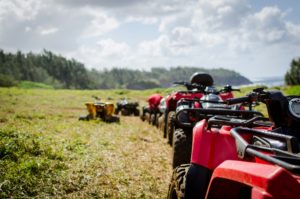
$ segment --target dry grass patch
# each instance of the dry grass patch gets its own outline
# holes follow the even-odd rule
[[[6,144],[18,142],[14,147],[22,149],[18,152],[18,160],[14,159],[12,153],[0,158],[1,163],[9,163],[10,167],[0,168],[0,186],[2,193],[1,197],[34,197],[41,198],[46,197],[69,198],[162,198],[166,196],[171,171],[170,160],[170,148],[165,142],[158,130],[134,117],[121,117],[121,124],[109,124],[99,121],[78,121],[78,117],[86,113],[84,105],[84,101],[91,101],[91,95],[114,97],[116,99],[124,95],[114,91],[85,91],[51,90],[0,89],[0,125],[1,135],[6,137],[0,144],[4,151],[10,150]],[[142,92],[126,91],[131,99],[145,100],[147,95]],[[39,153],[32,154],[29,149],[35,147]],[[27,176],[22,178],[18,176]]]

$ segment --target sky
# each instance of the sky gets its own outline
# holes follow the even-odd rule
[[[224,68],[234,70],[251,79],[262,77],[283,76],[289,68],[291,60],[300,56],[300,2],[296,0],[0,0],[0,48],[7,52],[16,52],[17,50],[40,53],[44,48],[68,58],[73,58],[85,64],[86,68],[94,68],[99,70],[108,69],[115,67],[148,70],[153,67],[192,66],[208,68]]]

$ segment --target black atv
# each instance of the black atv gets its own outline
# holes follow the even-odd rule
[[[117,102],[117,106],[115,110],[115,114],[118,115],[120,111],[121,113],[121,115],[124,116],[131,116],[129,115],[139,116],[140,114],[140,110],[138,109],[139,103],[137,102],[128,102],[126,98],[122,98],[121,100]]]

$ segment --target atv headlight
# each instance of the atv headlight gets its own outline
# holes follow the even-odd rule
[[[189,124],[190,124],[189,117],[189,115],[187,111],[180,111],[177,115],[177,119],[180,123]]]
[[[294,98],[290,100],[289,103],[289,110],[292,115],[298,119],[300,119],[300,98]]]

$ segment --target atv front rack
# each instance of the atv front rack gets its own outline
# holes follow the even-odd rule
[[[231,129],[230,133],[234,137],[236,144],[237,148],[238,158],[245,159],[250,156],[252,157],[256,157],[267,162],[280,166],[294,173],[300,173],[300,165],[299,144],[296,137],[291,136],[277,133],[269,131],[264,131],[241,127]],[[256,138],[264,140],[271,144],[268,146],[254,144],[250,144],[245,138],[251,136],[252,136],[252,140]],[[285,146],[282,150],[282,147],[278,147],[277,148],[278,144],[272,145],[272,141],[276,141],[283,144]]]
[[[212,127],[219,127],[225,125],[227,125],[233,127],[239,126],[242,127],[256,127],[258,126],[269,127],[273,126],[273,123],[269,121],[269,118],[267,118],[260,116],[255,116],[249,119],[245,119],[227,116],[222,116],[219,115],[209,118],[208,123],[208,129],[210,129]]]
[[[243,119],[253,118],[258,116],[263,117],[262,113],[258,112],[259,111],[241,110],[220,109],[209,108],[205,109],[201,108],[194,109],[196,108],[185,108],[176,112],[176,121],[179,126],[186,127],[193,127],[195,123],[195,122],[199,121],[203,119],[208,119],[216,115],[227,116]],[[193,122],[189,120],[187,121],[183,121],[181,116],[184,115],[189,118],[189,117],[193,117],[194,122]]]

